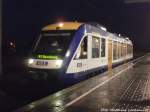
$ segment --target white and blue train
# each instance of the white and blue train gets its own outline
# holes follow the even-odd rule
[[[128,38],[108,32],[106,28],[102,26],[97,24],[93,24],[73,22],[64,22],[62,23],[57,23],[49,25],[43,28],[41,34],[36,43],[32,52],[29,61],[28,59],[28,64],[29,72],[39,76],[41,77],[46,75],[46,77],[54,77],[59,79],[62,81],[69,83],[73,83],[82,79],[84,79],[91,74],[98,73],[102,71],[107,70],[124,62],[133,58],[133,46],[131,40]]]

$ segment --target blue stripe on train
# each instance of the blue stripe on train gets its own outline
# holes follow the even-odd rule
[[[79,82],[88,78],[89,76],[89,74],[91,74],[97,71],[99,71],[99,74],[107,70],[107,69],[108,68],[106,64],[105,66],[103,66],[89,70],[87,70],[82,72],[74,73],[67,73],[63,75],[65,77],[62,78],[63,82],[63,83],[68,84],[73,84]],[[97,74],[92,74],[95,75],[99,75]]]
[[[79,82],[88,78],[88,74],[92,73],[90,74],[94,73],[92,72],[100,71],[99,74],[102,73],[108,70],[108,65],[104,65],[106,66],[103,66],[89,70],[81,72],[75,73],[66,74],[62,75],[64,76],[62,80],[63,80],[64,83],[70,85],[68,84],[73,84]],[[114,68],[124,63],[124,61],[120,61],[122,62],[113,63],[112,67]],[[98,75],[98,74],[94,74],[97,75]]]

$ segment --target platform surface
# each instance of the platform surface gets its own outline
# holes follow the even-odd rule
[[[136,59],[136,60],[126,63],[118,67],[117,67],[111,71],[106,72],[102,74],[91,78],[87,80],[75,85],[71,87],[58,92],[52,95],[46,97],[42,99],[31,103],[21,108],[16,110],[15,112],[99,112],[104,111],[102,112],[115,111],[133,111],[131,112],[140,111],[150,111],[150,54],[141,57]]]

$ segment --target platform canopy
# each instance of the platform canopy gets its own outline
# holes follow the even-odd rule
[[[150,4],[150,0],[125,0],[125,3],[145,3],[149,2]]]

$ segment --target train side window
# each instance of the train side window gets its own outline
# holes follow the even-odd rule
[[[87,59],[87,37],[84,37],[84,38],[81,43],[76,53],[74,60],[83,59]]]
[[[131,54],[131,46],[132,45],[128,44],[128,54]]]
[[[126,43],[124,43],[124,56],[126,56]]]
[[[118,58],[121,58],[121,44],[122,43],[118,42]]]
[[[131,54],[133,54],[133,45],[131,45]]]
[[[94,37],[93,35],[92,40],[92,58],[99,58],[100,56],[100,39],[98,37]]]
[[[113,43],[113,60],[116,60],[117,58],[117,42],[115,40]]]
[[[127,51],[129,55],[130,54],[129,49],[130,48],[128,43],[127,47]]]
[[[125,44],[121,43],[121,57],[125,56],[124,55],[124,45]]]
[[[106,45],[106,40],[103,38],[101,38],[101,57],[105,57],[105,53]]]
[[[127,47],[128,51],[128,54],[132,54],[133,52],[133,46],[129,44],[128,45],[128,49]]]

